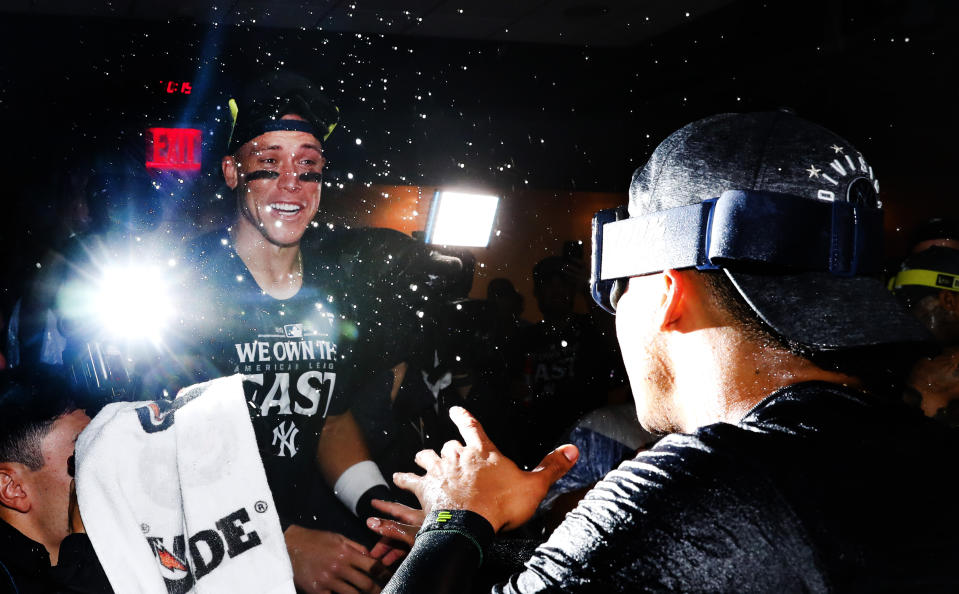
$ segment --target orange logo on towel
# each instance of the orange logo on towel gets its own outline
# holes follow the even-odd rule
[[[184,571],[188,571],[188,567],[171,553],[165,549],[162,545],[157,546],[156,554],[159,561],[162,566],[168,569]]]

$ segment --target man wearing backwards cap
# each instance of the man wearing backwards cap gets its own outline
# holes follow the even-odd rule
[[[785,112],[719,115],[692,123],[667,138],[632,179],[628,212],[599,213],[594,224],[594,297],[616,313],[617,331],[641,422],[648,429],[672,434],[606,476],[526,562],[526,569],[496,588],[497,592],[584,591],[705,591],[954,590],[959,584],[959,526],[954,514],[929,519],[929,509],[947,509],[953,496],[941,469],[959,453],[947,430],[896,404],[897,398],[871,387],[886,374],[870,365],[872,359],[928,337],[870,274],[879,269],[882,222],[872,169],[847,141],[820,127]],[[468,412],[450,411],[466,442],[447,444],[441,456],[421,451],[416,458],[426,475],[396,475],[396,484],[414,491],[428,514],[411,551],[385,592],[455,591],[475,573],[494,533],[526,522],[550,483],[572,466],[579,454],[569,444],[554,451],[533,472],[523,472],[500,454]]]
[[[192,289],[204,322],[192,341],[215,368],[209,375],[242,373],[254,431],[285,534],[297,586],[306,592],[350,592],[379,590],[370,576],[380,568],[384,547],[378,547],[376,555],[340,534],[307,528],[318,514],[336,514],[335,510],[318,510],[308,499],[314,463],[348,510],[362,518],[372,513],[372,497],[389,497],[389,488],[370,457],[358,427],[349,410],[351,402],[371,382],[358,368],[354,355],[357,334],[365,329],[353,321],[354,312],[346,299],[343,274],[335,253],[311,226],[319,206],[324,163],[323,144],[338,121],[337,109],[308,79],[280,71],[257,82],[230,105],[235,120],[227,154],[222,160],[223,177],[236,196],[237,213],[232,226],[199,238],[193,246],[193,259],[202,281]]]

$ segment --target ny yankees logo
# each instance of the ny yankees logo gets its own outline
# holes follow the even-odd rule
[[[274,429],[272,445],[276,445],[279,440],[279,450],[277,454],[280,458],[286,455],[284,452],[289,450],[289,457],[295,456],[297,452],[294,442],[298,433],[298,429],[293,422],[282,422]]]

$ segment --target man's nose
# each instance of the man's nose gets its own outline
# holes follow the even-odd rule
[[[279,184],[281,188],[291,192],[298,191],[301,187],[301,183],[297,172],[292,165],[284,167],[280,172]]]

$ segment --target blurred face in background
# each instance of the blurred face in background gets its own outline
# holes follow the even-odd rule
[[[576,288],[574,284],[560,274],[551,274],[544,279],[534,287],[535,296],[540,310],[545,320],[561,319],[573,311]]]

